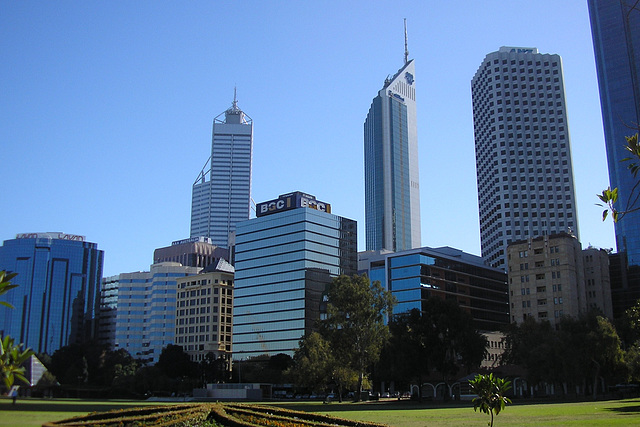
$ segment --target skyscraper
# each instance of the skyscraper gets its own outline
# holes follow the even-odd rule
[[[415,79],[414,60],[408,60],[408,53],[405,48],[405,65],[393,76],[386,79],[382,88],[373,100],[364,124],[365,205],[366,249],[398,251],[421,247],[420,207],[417,132],[416,117]]]
[[[627,168],[628,162],[621,161],[630,154],[624,149],[625,137],[637,133],[640,123],[640,4],[636,0],[588,0],[598,79],[610,183],[611,188],[618,188],[618,209],[624,210],[632,194],[638,195],[638,188],[634,194],[633,189],[637,181]],[[640,297],[640,211],[625,215],[622,220],[615,223],[616,245],[619,254],[615,263],[621,270],[612,273],[612,296],[614,303],[614,312],[621,313]],[[613,280],[615,276],[622,280]],[[640,206],[636,201],[635,207]]]
[[[35,351],[51,354],[60,348],[71,344],[88,342],[97,338],[100,291],[104,253],[97,249],[97,243],[87,242],[84,236],[55,232],[46,233],[28,233],[18,234],[15,239],[5,241],[0,248],[0,270],[18,273],[12,282],[19,286],[6,294],[3,299],[16,308],[0,310],[0,335],[9,334],[19,343],[23,343]]]
[[[258,204],[256,211],[257,218],[238,223],[236,234],[236,251],[234,291],[233,334],[234,358],[238,359],[266,354],[271,355],[282,353],[292,355],[302,337],[314,330],[319,319],[322,296],[332,278],[343,274],[350,275],[357,273],[357,229],[355,221],[337,216],[331,213],[330,205],[319,201],[313,196],[299,192],[281,195],[278,199]]]
[[[251,177],[253,130],[252,120],[237,105],[236,96],[231,107],[215,118],[213,123],[211,155],[200,172],[192,188],[191,237],[208,237],[212,239],[213,244],[227,249],[229,233],[233,231],[237,222],[249,219],[251,198]]]
[[[537,48],[502,47],[497,51],[487,55],[472,80],[472,93],[478,193],[482,256],[491,266],[506,269],[507,246],[510,242],[538,236],[570,231],[578,237],[578,225],[561,57],[554,54],[539,54]]]

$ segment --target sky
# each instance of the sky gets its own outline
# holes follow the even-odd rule
[[[210,153],[212,120],[231,106],[235,87],[239,107],[254,120],[252,195],[257,204],[292,191],[304,191],[332,205],[332,213],[358,221],[358,250],[364,250],[364,196],[363,123],[372,101],[388,75],[392,75],[404,64],[404,17],[407,21],[409,57],[415,60],[421,202],[422,246],[449,246],[480,256],[480,245],[470,81],[486,55],[504,46],[537,47],[540,53],[554,53],[562,56],[578,211],[579,233],[583,247],[616,248],[611,219],[604,223],[596,195],[609,185],[594,55],[586,0],[440,1],[167,1],[0,1],[0,181],[1,185],[0,240],[14,239],[17,233],[56,231],[84,236],[104,251],[104,276],[149,269],[155,249],[189,236],[192,185]]]

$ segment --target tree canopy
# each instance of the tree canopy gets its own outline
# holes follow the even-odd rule
[[[487,342],[486,338],[475,329],[471,315],[453,301],[434,297],[422,302],[422,310],[414,309],[409,312],[394,315],[390,323],[391,337],[382,357],[385,365],[381,367],[382,375],[390,379],[402,380],[406,382],[417,381],[420,385],[427,379],[436,376],[447,381],[456,374],[469,374],[480,365],[485,355]]]
[[[350,368],[358,373],[358,391],[362,391],[362,386],[366,373],[371,366],[378,361],[383,346],[389,337],[389,329],[385,321],[395,303],[394,297],[377,282],[370,283],[368,277],[355,275],[351,277],[343,275],[333,279],[327,289],[327,315],[320,323],[320,330],[322,334],[330,342],[333,355],[342,366]]]

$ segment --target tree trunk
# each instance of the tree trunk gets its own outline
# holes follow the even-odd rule
[[[592,360],[596,366],[596,370],[594,378],[593,387],[593,400],[597,400],[597,390],[599,374],[601,367],[599,363],[592,359]]]

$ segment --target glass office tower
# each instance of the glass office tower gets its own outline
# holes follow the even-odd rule
[[[472,80],[472,95],[478,195],[482,256],[490,266],[507,269],[507,247],[510,242],[537,236],[570,232],[578,237],[578,222],[561,57],[555,54],[540,54],[537,48],[501,47],[499,51],[490,53],[484,59]]]
[[[211,154],[192,187],[191,237],[209,237],[214,245],[229,248],[228,236],[234,229],[237,222],[249,219],[251,206],[251,178],[252,156],[253,124],[251,118],[238,108],[235,96],[232,107],[214,119]]]
[[[454,301],[472,316],[476,329],[487,331],[494,331],[509,323],[509,301],[507,281],[507,275],[504,271],[487,266],[480,257],[449,247],[434,248],[425,247],[394,253],[378,251],[360,253],[359,268],[367,273],[371,281],[379,281],[384,288],[392,292],[398,303],[393,309],[394,314],[404,313],[414,309],[423,310],[423,305],[429,298],[440,298]]]
[[[19,285],[4,295],[3,300],[13,305],[14,309],[0,308],[0,331],[2,335],[7,334],[37,352],[51,354],[61,347],[72,344],[87,342],[97,337],[100,290],[104,253],[97,249],[97,244],[86,241],[84,236],[55,232],[18,234],[15,239],[5,241],[0,248],[0,270],[18,273],[11,283]]]
[[[395,251],[406,250],[420,246],[421,236],[418,157],[415,88],[415,69],[413,60],[408,60],[394,76],[385,80],[383,87],[373,101],[364,124],[365,198],[365,214],[366,246],[367,250],[376,250],[385,249]]]
[[[630,154],[623,148],[626,143],[625,137],[637,133],[640,125],[640,4],[635,0],[588,0],[598,79],[610,183],[611,188],[618,188],[618,209],[625,210],[628,200],[640,193],[634,186],[638,181],[627,168],[629,162],[621,161]],[[612,272],[612,276],[620,279],[612,282],[612,295],[615,314],[620,314],[640,297],[640,212],[634,212],[627,215],[615,224],[616,242],[618,254],[615,264],[621,270]],[[640,206],[636,201],[635,207]]]
[[[296,192],[281,196],[276,200],[258,204],[256,210],[258,217],[237,224],[236,235],[235,280],[233,331],[234,359],[242,359],[258,355],[293,354],[301,337],[313,330],[315,323],[319,318],[322,296],[332,278],[343,274],[350,275],[357,273],[357,233],[355,221],[330,214],[330,205],[318,201],[312,196]]]

